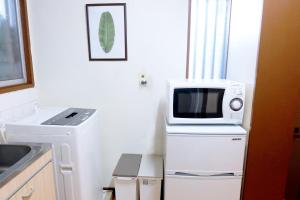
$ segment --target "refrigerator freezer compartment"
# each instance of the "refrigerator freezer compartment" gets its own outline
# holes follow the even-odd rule
[[[167,139],[166,154],[166,175],[175,175],[176,172],[188,173],[198,175],[220,175],[234,172],[234,175],[242,175],[243,169],[246,135],[221,135],[215,136],[205,135],[173,134],[169,134]]]
[[[165,200],[181,200],[185,199],[214,200],[238,200],[240,199],[242,176],[236,176],[202,177],[196,176],[198,177],[182,176],[165,176]]]

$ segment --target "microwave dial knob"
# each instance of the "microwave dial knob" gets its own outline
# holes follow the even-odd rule
[[[233,98],[235,99],[232,99],[230,103],[230,107],[233,111],[237,111],[241,110],[243,106],[243,102],[242,99],[238,98]]]

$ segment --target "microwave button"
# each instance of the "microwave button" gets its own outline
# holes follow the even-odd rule
[[[237,111],[241,110],[243,106],[243,102],[242,99],[238,98],[233,98],[235,99],[232,99],[230,103],[230,107],[233,111]]]

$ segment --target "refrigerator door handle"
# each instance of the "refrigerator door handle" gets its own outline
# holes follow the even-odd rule
[[[196,174],[181,172],[175,172],[174,175],[179,176],[195,176],[196,177],[201,175]]]
[[[221,176],[225,177],[223,176],[235,176],[235,174],[233,173],[222,173],[208,174],[204,174],[206,175],[202,174],[203,175],[197,174],[192,173],[180,172],[175,172],[174,175],[179,176],[183,176],[198,177],[210,177]]]
[[[209,176],[235,176],[235,174],[233,173],[218,173],[220,174],[215,174]]]

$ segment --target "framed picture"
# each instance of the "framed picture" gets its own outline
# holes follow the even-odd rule
[[[89,58],[90,61],[127,61],[127,38],[126,15],[126,3],[114,3],[112,4],[87,4],[86,7],[87,29],[88,38]]]

